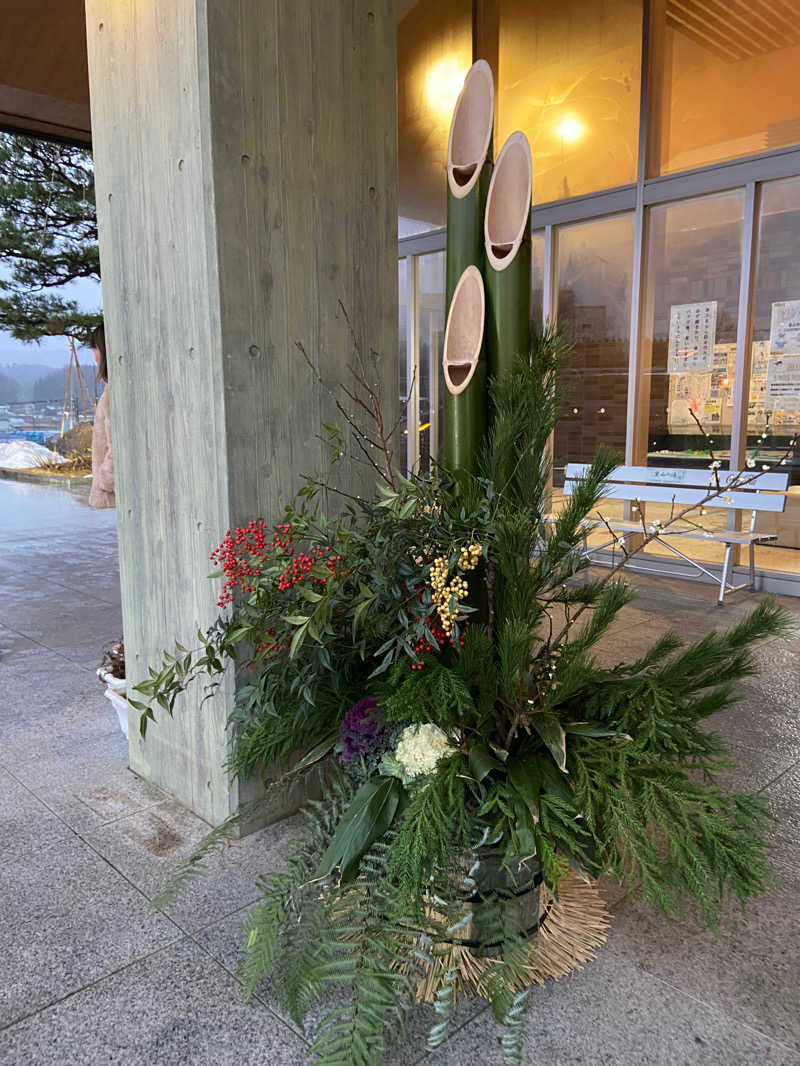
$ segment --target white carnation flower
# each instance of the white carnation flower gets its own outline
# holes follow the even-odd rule
[[[395,758],[409,778],[432,773],[441,758],[451,753],[453,749],[445,733],[434,724],[411,725],[404,729],[400,737],[395,753]]]

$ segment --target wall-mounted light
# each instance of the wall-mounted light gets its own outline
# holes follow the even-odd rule
[[[450,118],[457,99],[463,85],[468,68],[456,56],[450,56],[442,59],[433,65],[428,72],[425,79],[425,96],[430,107],[442,117]]]
[[[574,116],[568,115],[561,118],[561,120],[557,123],[555,131],[558,137],[566,144],[570,144],[579,140],[585,132],[585,126]]]

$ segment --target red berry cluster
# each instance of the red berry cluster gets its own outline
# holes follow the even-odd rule
[[[272,639],[264,643],[263,643],[256,648],[256,656],[262,652],[265,651],[272,655],[276,654],[279,649],[278,643],[274,640],[276,632],[274,628],[270,627],[267,631],[267,636]]]
[[[337,572],[336,564],[341,561],[341,554],[334,555],[335,549],[329,545],[316,545],[309,553],[301,552],[290,563],[278,579],[278,590],[284,591],[308,579],[319,584],[325,584],[329,578],[312,575],[311,570],[317,563],[323,563],[333,578],[340,576]]]
[[[430,631],[439,647],[443,647],[446,643],[454,646],[451,635],[440,626],[432,625]],[[423,636],[418,640],[413,649],[417,657],[423,652],[429,652],[433,650],[432,647]],[[423,658],[419,662],[411,664],[411,670],[422,670],[426,664]],[[465,643],[465,638],[463,634],[458,638],[458,646],[463,647]],[[464,624],[466,626],[470,625],[468,619]]]
[[[250,579],[261,576],[261,565],[270,554],[278,551],[289,556],[293,555],[291,528],[289,524],[282,524],[275,527],[270,538],[264,520],[251,520],[247,527],[237,527],[234,533],[228,530],[219,547],[211,553],[210,560],[222,568],[226,580],[217,604],[223,608],[232,602],[237,588],[246,593],[255,591]]]

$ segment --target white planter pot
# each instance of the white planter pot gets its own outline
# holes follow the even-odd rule
[[[97,675],[106,684],[105,697],[109,700],[116,711],[120,727],[125,737],[128,738],[128,704],[125,696],[126,684],[126,678],[116,678],[102,669],[97,669]]]

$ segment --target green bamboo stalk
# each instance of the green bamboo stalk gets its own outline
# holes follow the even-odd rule
[[[483,220],[492,164],[487,161],[478,180],[465,198],[455,198],[448,184],[448,195],[446,273],[446,306],[449,311],[457,284],[466,269],[472,265],[482,272],[484,267]],[[474,473],[478,451],[486,431],[487,411],[486,373],[484,360],[481,356],[482,372],[474,376],[467,389],[456,395],[445,387],[443,401],[442,462],[448,470],[466,469]]]
[[[463,470],[473,474],[477,473],[477,461],[486,432],[487,402],[486,364],[482,359],[475,371],[468,387],[462,394],[454,395],[446,390],[444,395],[446,419],[443,440],[443,464],[446,469],[453,472]]]
[[[485,259],[484,250],[484,218],[486,201],[492,170],[492,163],[488,158],[482,166],[480,176],[466,196],[458,197],[454,194],[449,180],[447,191],[447,231],[445,308],[448,313],[456,286],[466,268],[474,264],[483,273]]]
[[[489,372],[492,379],[501,379],[510,373],[517,358],[528,353],[530,344],[531,241],[528,229],[511,262],[500,271],[488,262],[485,270],[487,305],[486,338]]]
[[[446,396],[450,399],[450,418],[444,438],[443,464],[450,471],[465,470],[475,474],[480,447],[486,431],[486,364],[482,357],[485,316],[485,295],[482,275],[476,265],[470,265],[463,273],[455,289],[449,312],[445,336],[443,358],[443,374]]]
[[[484,229],[485,269],[487,308],[486,341],[489,374],[494,379],[502,379],[510,372],[517,358],[528,354],[530,342],[530,305],[531,265],[530,209],[532,176],[530,148],[525,134],[517,132],[508,138],[497,160],[487,197]]]
[[[456,288],[467,267],[473,266],[483,273],[485,261],[483,233],[486,200],[492,171],[492,130],[494,99],[494,88],[491,70],[485,60],[478,60],[468,73],[454,110],[448,145],[447,186],[447,235],[445,307],[448,317]],[[478,452],[486,431],[487,403],[485,366],[481,357],[479,368],[463,391],[453,393],[447,386],[444,391],[444,412],[442,442],[442,462],[450,471],[464,469],[474,472]]]

